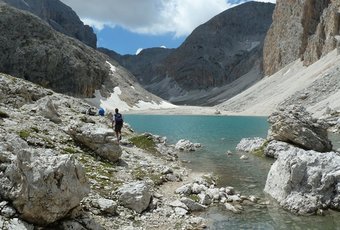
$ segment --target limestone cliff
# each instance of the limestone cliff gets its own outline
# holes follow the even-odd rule
[[[73,37],[94,48],[96,48],[97,39],[95,34],[90,26],[84,25],[75,12],[69,7],[58,0],[1,0],[10,5],[19,9],[28,11],[36,15],[45,21],[50,25],[56,30],[69,36]]]
[[[336,35],[339,35],[340,5],[340,0],[277,0],[276,7],[273,16],[273,22],[266,36],[264,48],[264,71],[266,75],[271,75],[293,61],[300,58],[303,60],[304,65],[310,65],[328,53],[336,47]]]

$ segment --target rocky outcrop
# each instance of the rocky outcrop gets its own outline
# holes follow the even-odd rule
[[[66,216],[71,210],[79,205],[82,198],[86,196],[89,192],[89,185],[85,176],[85,172],[78,162],[71,156],[61,156],[57,153],[53,151],[46,151],[42,149],[30,150],[25,142],[14,136],[2,137],[10,140],[9,144],[16,142],[22,144],[2,146],[2,151],[6,151],[1,160],[0,192],[2,199],[10,201],[17,211],[22,219],[34,224],[45,225],[52,223]]]
[[[106,63],[107,59],[103,56],[98,54],[92,49],[84,45],[80,42],[74,39],[69,38],[55,31],[45,23],[32,15],[0,3],[1,16],[0,21],[0,29],[2,32],[0,36],[1,45],[0,46],[0,72],[7,73],[39,84],[47,88],[53,89],[59,92],[79,96],[91,97],[94,93],[95,89],[100,89],[105,80],[109,80],[110,68]]]
[[[272,13],[275,5],[268,3],[248,2],[230,9],[214,17],[204,24],[196,28],[180,47],[174,50],[170,49],[156,48],[143,50],[140,54],[134,56],[128,55],[117,60],[132,72],[143,86],[151,92],[176,104],[193,104],[198,105],[215,104],[220,101],[230,98],[251,85],[262,77],[261,69],[262,61],[262,51],[265,35],[272,21]],[[231,93],[225,96],[221,87],[229,84],[249,72],[251,72],[250,80],[245,83],[237,90],[229,89]],[[220,92],[217,88],[221,88]]]
[[[334,152],[320,153],[313,151],[307,151],[297,148],[290,148],[290,150],[278,152],[279,157],[278,158],[271,168],[268,175],[264,191],[270,195],[278,201],[280,205],[294,213],[303,214],[314,214],[320,209],[327,209],[329,208],[339,210],[340,208],[340,192],[339,188],[340,180],[340,173],[338,169],[340,162],[340,158],[339,154]]]
[[[113,130],[108,128],[98,126],[97,124],[85,123],[87,124],[78,124],[72,125],[68,130],[68,132],[72,137],[76,141],[89,148],[95,152],[96,154],[104,159],[114,162],[118,161],[118,160],[122,153],[122,151],[118,143],[115,139],[115,135]]]
[[[90,26],[86,25],[82,22],[74,11],[69,7],[58,0],[0,0],[12,6],[22,10],[28,11],[36,15],[46,22],[52,27],[56,30],[67,35],[75,38],[79,40],[85,44],[93,48],[96,48],[97,39],[95,34]]]
[[[268,132],[268,140],[276,140],[286,142],[298,146],[307,150],[314,150],[320,152],[326,152],[332,150],[332,145],[328,138],[327,129],[327,124],[321,121],[315,119],[306,111],[304,107],[292,105],[286,108],[281,108],[269,116],[268,120],[271,125],[270,129]]]
[[[337,44],[335,35],[339,35],[339,11],[340,3],[337,1],[324,0],[320,1],[313,1],[305,0],[301,1],[293,0],[291,1],[277,0],[275,10],[273,16],[273,22],[266,36],[264,47],[264,71],[266,75],[271,75],[290,63],[300,58],[302,59],[305,65],[310,65],[335,48]]]

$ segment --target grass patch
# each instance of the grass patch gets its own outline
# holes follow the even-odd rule
[[[268,140],[265,140],[261,147],[258,147],[260,148],[254,150],[252,153],[254,155],[260,157],[265,157],[265,154],[264,153],[265,149],[267,146],[269,142]]]
[[[189,198],[196,202],[199,202],[200,200],[198,195],[196,194],[191,194],[187,197]]]
[[[18,135],[23,139],[26,140],[31,134],[31,132],[27,130],[23,130],[19,131]]]
[[[141,149],[143,149],[154,154],[161,154],[157,151],[155,142],[150,138],[146,136],[142,135],[138,136],[136,136],[129,139],[135,146]]]
[[[142,167],[138,167],[134,169],[132,173],[134,179],[139,180],[146,180],[144,179],[148,178],[153,181],[155,185],[159,185],[163,184],[164,180],[163,181],[163,176],[159,173],[150,173],[145,170],[144,171]]]
[[[9,118],[10,116],[5,112],[0,110],[0,118]]]
[[[77,150],[71,147],[67,147],[63,149],[66,153],[73,154],[74,154],[78,151]]]

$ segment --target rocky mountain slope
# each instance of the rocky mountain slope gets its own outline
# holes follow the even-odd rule
[[[31,14],[11,7],[5,4],[0,4],[1,17],[0,18],[0,30],[2,31],[0,35],[0,72],[5,73],[34,82],[58,92],[79,97],[88,98],[97,98],[92,101],[98,107],[115,93],[117,100],[110,100],[111,103],[124,101],[127,109],[131,108],[141,102],[151,103],[154,107],[163,102],[161,99],[151,94],[145,90],[138,84],[133,75],[107,56],[85,45],[81,42],[77,40],[64,35],[52,29],[48,24]]]
[[[132,72],[143,86],[150,91],[172,102],[180,104],[194,104],[198,105],[211,104],[215,104],[228,98],[240,92],[251,85],[262,77],[262,54],[263,42],[267,31],[272,21],[272,13],[275,5],[267,3],[249,2],[228,10],[216,16],[204,24],[195,29],[192,33],[180,47],[174,50],[160,49],[143,50],[139,55],[133,56],[127,56],[117,59],[120,63]],[[227,85],[243,77],[242,86],[236,88],[228,93],[223,93],[229,89]]]
[[[290,63],[300,58],[303,60],[304,65],[309,65],[318,60],[336,47],[336,35],[339,35],[339,14],[340,2],[336,0],[308,1],[310,0],[296,1],[290,1],[278,0],[276,6],[273,17],[273,23],[270,28],[266,37],[264,48],[264,71],[266,75],[271,75]]]
[[[264,69],[267,74],[275,74],[265,78],[250,88],[217,107],[223,110],[248,114],[268,115],[272,113],[276,107],[281,105],[286,106],[293,104],[300,104],[304,106],[317,117],[324,116],[328,116],[332,113],[336,113],[340,108],[339,100],[340,80],[338,76],[340,72],[339,44],[336,40],[339,34],[339,17],[340,1],[277,1],[273,19],[273,23],[267,35],[264,48]]]
[[[293,104],[299,104],[305,106],[307,110],[317,117],[325,116],[326,117],[337,111],[340,111],[340,78],[338,77],[340,73],[340,57],[336,49],[308,67],[303,66],[303,62],[299,60],[291,63],[274,74],[269,77],[263,79],[248,89],[216,107],[219,110],[229,113],[238,113],[252,115],[258,115],[267,116],[273,112],[279,106],[287,106]]]
[[[56,30],[67,35],[75,38],[81,41],[87,45],[96,48],[97,39],[95,34],[90,26],[84,25],[75,12],[69,7],[58,0],[0,0],[10,5],[19,9],[28,11],[36,15],[46,22]]]

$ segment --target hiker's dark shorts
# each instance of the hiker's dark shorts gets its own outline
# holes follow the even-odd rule
[[[114,128],[115,132],[121,132],[121,131],[123,124],[121,123],[116,123],[115,126],[115,130]]]

